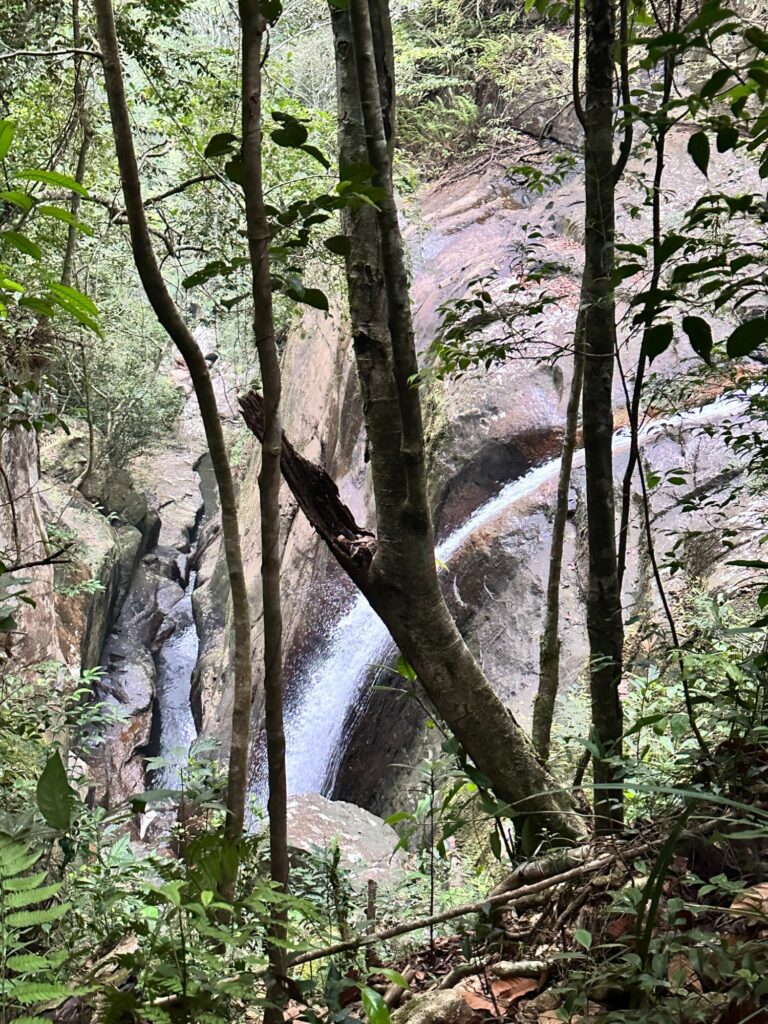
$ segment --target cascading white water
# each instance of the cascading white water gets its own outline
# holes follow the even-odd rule
[[[335,627],[328,641],[309,661],[297,681],[298,701],[286,714],[286,765],[289,794],[300,794],[332,789],[341,753],[341,734],[349,709],[355,704],[372,672],[391,658],[395,646],[386,628],[361,594]],[[500,492],[477,509],[437,547],[436,557],[439,562],[447,562],[475,531],[539,488],[559,473],[560,461],[557,457],[502,487]],[[641,437],[655,436],[676,426],[694,426],[722,419],[745,410],[744,396],[723,398],[702,407],[662,420],[649,421],[641,430]],[[625,429],[614,435],[613,447],[615,455],[629,449],[631,437]],[[583,465],[583,450],[574,457],[574,468]]]
[[[192,570],[184,596],[173,608],[170,614],[174,622],[173,632],[161,647],[157,659],[156,701],[159,718],[159,755],[168,763],[156,772],[153,787],[163,789],[177,789],[180,784],[180,773],[186,765],[190,746],[198,736],[191,709],[190,698],[191,681],[198,655],[199,640],[192,609],[192,596],[197,574]]]

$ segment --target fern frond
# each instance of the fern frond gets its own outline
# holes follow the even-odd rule
[[[66,903],[39,910],[30,911],[26,910],[19,911],[6,915],[5,922],[7,926],[13,928],[26,928],[54,922],[65,916],[71,908],[71,903]]]
[[[6,966],[15,973],[28,973],[40,970],[49,970],[56,966],[54,962],[51,958],[37,954],[28,953],[9,956],[7,959]]]
[[[42,885],[48,876],[46,872],[42,872],[32,875],[28,875],[16,878],[8,878],[3,884],[2,888],[7,892],[20,892],[35,888]]]
[[[38,1003],[46,1003],[57,1000],[63,1000],[76,993],[67,986],[63,984],[48,983],[40,982],[22,981],[15,986],[13,992],[13,1000],[24,1005]]]
[[[11,878],[22,874],[27,871],[39,861],[41,854],[36,851],[30,853],[26,847],[19,847],[9,851],[4,851],[0,859],[0,879]]]
[[[49,900],[58,894],[62,887],[62,883],[54,883],[50,885],[31,890],[9,893],[5,896],[4,903],[5,907],[12,909],[19,909]]]

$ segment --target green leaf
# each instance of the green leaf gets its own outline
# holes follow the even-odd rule
[[[643,348],[650,361],[651,361],[666,350],[672,342],[674,331],[673,326],[671,322],[665,322],[658,324],[654,324],[646,329],[643,336]]]
[[[15,123],[9,120],[4,119],[0,119],[0,159],[4,159],[10,148],[16,129]]]
[[[590,932],[584,929],[576,929],[573,934],[573,939],[586,949],[589,950],[592,945],[592,936]]]
[[[71,821],[71,813],[70,800],[71,792],[65,768],[59,753],[54,751],[38,781],[36,791],[37,805],[44,819],[51,827],[60,831],[68,831]]]
[[[712,75],[702,88],[700,94],[702,98],[709,98],[714,96],[721,91],[732,75],[732,70],[729,68],[718,68]]]
[[[304,125],[297,121],[285,124],[284,127],[273,130],[270,134],[273,141],[278,145],[282,147],[293,148],[302,148],[308,138],[308,131]]]
[[[739,140],[739,130],[734,126],[726,126],[719,129],[716,136],[716,147],[719,153],[722,153],[732,149],[736,146]]]
[[[237,151],[239,141],[237,136],[229,132],[221,132],[213,135],[205,147],[204,154],[205,158],[211,158],[229,154]]]
[[[312,288],[305,288],[303,296],[301,300],[304,304],[308,305],[326,312],[329,310],[329,306],[327,296],[320,289]]]
[[[10,245],[22,253],[31,257],[36,260],[40,260],[42,254],[39,246],[25,235],[19,232],[11,230],[0,231],[0,237],[6,244]]]
[[[326,169],[330,169],[331,164],[324,154],[315,146],[310,144],[304,144],[300,146],[301,150],[311,156],[321,164]]]
[[[708,135],[704,132],[700,131],[691,136],[688,143],[688,152],[698,169],[706,176],[708,175],[708,167],[710,156],[710,143]]]
[[[61,888],[61,883],[52,883],[51,885],[45,886],[39,888],[26,891],[20,891],[9,893],[5,896],[5,906],[11,909],[22,909],[51,899],[57,895]]]
[[[366,986],[362,986],[360,990],[363,1008],[370,1024],[390,1024],[390,1017],[389,1010],[382,996],[375,990]]]
[[[736,358],[747,355],[760,345],[768,341],[768,318],[759,317],[747,321],[735,329],[728,338],[726,345],[728,356],[732,358]]]
[[[39,215],[48,216],[74,227],[81,232],[89,236],[93,235],[93,229],[88,225],[77,218],[70,211],[60,207],[43,204],[36,207],[36,211]]]
[[[385,823],[389,825],[393,825],[405,820],[415,820],[414,815],[410,812],[402,810],[393,813],[385,819]]]
[[[242,187],[245,180],[245,171],[244,162],[240,159],[234,159],[227,162],[224,168],[227,178]]]
[[[336,235],[324,240],[323,244],[328,250],[336,255],[345,256],[349,254],[351,246],[350,239],[344,235]]]
[[[387,968],[378,968],[376,972],[387,978],[390,982],[399,986],[404,989],[409,989],[409,984],[407,980],[402,974],[395,970]]]
[[[706,363],[711,364],[711,357],[713,342],[711,328],[708,322],[699,316],[684,316],[682,326],[689,339],[692,348]]]
[[[58,172],[35,169],[27,169],[17,173],[16,177],[26,180],[47,184],[75,192],[85,197],[89,195],[88,191],[85,187],[70,176]]]
[[[5,922],[9,927],[23,928],[36,927],[40,925],[52,923],[59,920],[67,914],[71,908],[71,904],[59,904],[45,909],[29,911],[25,910],[12,913],[6,916]]]
[[[9,190],[7,191],[0,191],[0,198],[7,203],[14,205],[26,212],[32,209],[35,201],[32,196],[25,192],[20,190]]]
[[[46,316],[52,316],[54,312],[54,306],[47,300],[39,297],[31,296],[23,296],[19,301],[19,305]]]

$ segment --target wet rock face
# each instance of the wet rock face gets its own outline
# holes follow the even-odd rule
[[[551,512],[556,481],[554,476],[472,534],[452,558],[445,592],[461,630],[500,696],[525,727],[529,725],[538,677],[538,651],[551,539]],[[661,477],[679,466],[687,467],[685,483],[660,487],[652,495],[652,518],[660,562],[677,537],[684,536],[686,571],[665,577],[666,591],[673,600],[695,590],[734,591],[747,580],[749,571],[729,564],[735,559],[759,558],[759,539],[768,499],[740,485],[744,474],[721,438],[707,436],[699,426],[670,428],[644,444],[645,467]],[[424,712],[415,701],[399,700],[390,692],[372,692],[345,726],[349,738],[333,796],[357,802],[381,814],[410,804],[415,777],[397,765],[418,763],[428,747],[438,745],[440,737],[424,727]],[[586,578],[584,462],[577,459],[571,487],[573,513],[567,527],[561,597],[561,687],[559,716],[567,706],[570,689],[578,684],[589,658],[584,607]],[[635,506],[631,519],[623,600],[627,618],[650,613],[661,619],[660,599],[650,572],[642,512]],[[625,449],[615,456],[615,479],[618,493],[627,458]],[[734,551],[725,531],[736,528],[738,551]],[[735,492],[737,496],[723,507],[724,498]]]
[[[17,428],[13,431],[0,431],[0,460],[4,473],[0,489],[0,551],[6,564],[16,564],[45,558],[47,538],[40,499],[37,438],[35,433]],[[18,630],[12,634],[0,634],[0,647],[11,660],[15,671],[49,660],[61,660],[62,655],[57,632],[56,607],[54,593],[54,567],[42,565],[23,570],[18,575],[30,581],[25,587],[27,593],[35,602],[35,607],[20,602],[13,611]]]

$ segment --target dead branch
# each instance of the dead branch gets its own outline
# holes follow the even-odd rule
[[[8,51],[0,53],[0,61],[9,60],[22,57],[39,58],[51,58],[76,55],[80,56],[91,57],[101,60],[103,55],[97,50],[81,48],[62,48],[64,49],[46,50],[18,50]]]
[[[365,578],[376,549],[375,535],[357,525],[350,510],[341,500],[337,485],[325,471],[299,454],[283,433],[281,451],[281,471],[300,508],[349,576],[356,583]],[[264,430],[263,402],[260,395],[252,390],[238,400],[245,423],[258,439],[262,441]]]

